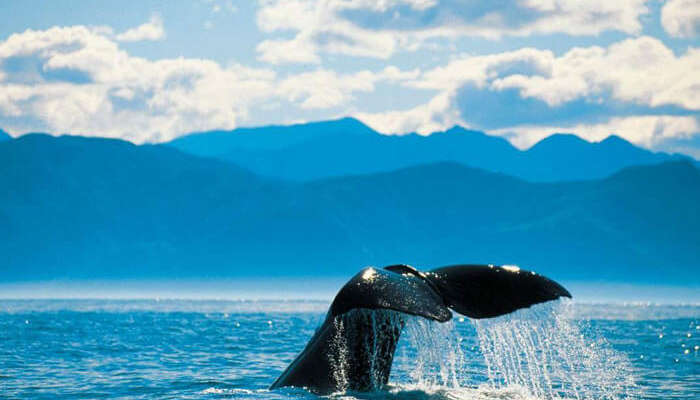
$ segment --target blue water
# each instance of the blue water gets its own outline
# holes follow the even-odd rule
[[[261,399],[317,398],[300,388],[269,391],[267,387],[307,343],[324,316],[328,303],[320,301],[232,301],[0,300],[0,398],[17,399],[101,398],[184,399],[246,398]],[[333,398],[470,399],[601,398],[700,399],[700,305],[671,306],[558,303],[521,311],[509,316],[476,322],[457,317],[445,325],[412,318],[409,322],[399,344],[389,387],[374,393],[336,393]]]

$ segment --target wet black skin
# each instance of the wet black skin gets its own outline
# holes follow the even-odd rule
[[[378,389],[387,384],[396,347],[404,323],[402,314],[419,316],[440,322],[450,321],[452,314],[451,310],[471,318],[490,318],[506,314],[535,304],[571,296],[567,290],[552,280],[532,272],[510,267],[501,267],[486,265],[455,265],[421,272],[407,265],[393,265],[381,269],[365,268],[346,283],[336,296],[323,323],[304,349],[272,385],[271,389],[288,386],[302,387],[318,393],[327,393],[345,390],[365,391]]]

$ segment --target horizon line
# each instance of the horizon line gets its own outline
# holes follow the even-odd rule
[[[199,131],[187,131],[163,141],[148,141],[138,142],[121,137],[117,137],[66,132],[30,131],[19,133],[7,131],[0,125],[0,131],[5,132],[12,140],[28,135],[36,134],[56,137],[69,136],[74,137],[97,138],[118,140],[131,143],[138,146],[166,144],[185,137],[216,132],[225,132],[232,133],[238,130],[251,130],[267,128],[289,128],[297,126],[337,122],[348,120],[356,121],[380,135],[387,136],[412,136],[427,137],[439,134],[443,134],[456,129],[480,133],[491,137],[503,139],[516,149],[520,151],[526,151],[553,136],[574,136],[581,141],[591,144],[601,143],[612,138],[616,138],[632,145],[656,153],[679,154],[696,159],[690,155],[681,153],[671,153],[656,150],[633,143],[616,132],[612,131],[606,136],[598,140],[590,140],[573,131],[554,131],[550,133],[528,146],[521,147],[512,142],[507,135],[500,135],[493,133],[499,130],[484,130],[457,123],[446,129],[433,131],[423,134],[414,131],[408,132],[383,132],[371,126],[366,122],[355,116],[348,115],[341,117],[317,120],[303,120],[284,123],[276,123],[257,125],[243,125],[230,129],[221,128]]]

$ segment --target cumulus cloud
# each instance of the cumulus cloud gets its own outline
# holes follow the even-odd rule
[[[445,129],[457,123],[506,135],[519,145],[526,146],[553,132],[562,131],[574,132],[590,139],[602,139],[614,131],[638,144],[653,146],[671,137],[699,134],[698,115],[700,108],[700,76],[694,72],[700,70],[700,49],[692,48],[677,56],[659,40],[648,37],[622,40],[607,47],[574,48],[557,57],[552,51],[527,48],[492,55],[458,57],[447,64],[424,72],[416,79],[403,81],[403,85],[437,91],[437,95],[429,103],[409,109],[357,115],[369,124],[383,132],[402,133],[415,131],[422,133]]]
[[[321,62],[314,46],[307,41],[301,38],[295,38],[290,40],[268,40],[264,41],[257,46],[257,50],[260,54],[259,59],[272,64],[295,63],[303,63],[316,64]]]
[[[265,40],[257,46],[260,60],[275,64],[290,63],[320,63],[319,52],[379,58],[386,59],[394,52],[396,43],[392,35],[363,29],[337,16],[338,3],[334,2],[319,2],[304,0],[274,1],[262,1],[257,17],[257,24],[262,31],[269,33],[279,31],[297,31],[292,39],[275,39]]]
[[[512,89],[517,91],[520,97],[538,99],[553,107],[582,98],[595,102],[608,98],[615,100],[652,107],[674,105],[690,110],[700,110],[700,76],[693,72],[700,69],[700,49],[690,48],[681,56],[677,56],[659,40],[651,37],[640,37],[615,43],[606,48],[595,46],[584,48],[574,48],[556,58],[551,51],[525,48],[516,51],[484,56],[466,56],[453,61],[446,66],[427,71],[420,80],[412,83],[416,87],[448,90],[469,84],[478,88],[502,93]]]
[[[349,103],[353,99],[353,92],[373,92],[376,83],[381,81],[392,82],[414,79],[418,76],[420,70],[402,71],[395,67],[390,66],[379,72],[363,71],[352,74],[339,74],[334,71],[321,69],[292,76],[281,81],[278,88],[281,95],[291,101],[299,102],[301,107],[307,109],[321,109],[330,108]]]
[[[31,82],[17,78],[5,68],[5,78],[0,83],[0,115],[35,119],[52,131],[120,137],[139,142],[146,140],[165,140],[180,132],[216,127],[233,128],[240,119],[246,117],[249,107],[273,91],[274,72],[267,70],[256,70],[237,65],[223,67],[213,61],[181,58],[152,61],[129,55],[108,37],[83,26],[52,28],[45,31],[28,31],[10,36],[5,42],[0,42],[0,62],[5,67],[12,60],[27,59],[36,65],[40,74]],[[56,71],[66,71],[88,77],[80,82],[62,79],[48,79],[46,75]]]
[[[442,22],[440,12],[450,4],[427,0],[400,0],[345,2],[332,7],[334,0],[319,8],[313,2],[302,0],[265,1],[257,17],[260,28],[283,36],[259,44],[259,57],[271,63],[299,62],[317,65],[300,69],[253,68],[235,63],[225,65],[211,60],[179,57],[151,60],[134,56],[121,47],[127,32],[131,37],[154,38],[143,25],[163,25],[159,18],[116,36],[110,27],[69,26],[17,33],[0,42],[0,119],[4,128],[16,134],[31,130],[117,137],[137,142],[167,140],[187,132],[214,129],[231,129],[255,120],[257,115],[287,115],[291,118],[352,114],[384,133],[418,132],[425,135],[457,124],[501,134],[524,147],[555,131],[568,131],[596,141],[614,132],[638,144],[657,148],[670,140],[697,140],[700,112],[700,49],[693,47],[673,51],[660,40],[643,35],[603,46],[576,47],[562,53],[529,47],[499,53],[479,55],[456,55],[447,63],[427,70],[404,70],[392,65],[373,70],[345,68],[341,71],[323,65],[322,53],[353,54],[385,59],[398,49],[407,49],[436,32],[450,36],[445,27],[464,29],[461,23]],[[366,111],[378,104],[363,101],[388,89],[399,95],[423,91],[432,99],[406,109]],[[523,1],[517,4],[537,12],[507,29],[532,29],[541,18],[551,18],[571,4],[555,0],[548,3]],[[381,20],[358,23],[359,11],[380,15],[398,13],[396,19],[427,13],[433,18],[397,21],[388,29]],[[472,14],[459,18],[479,20]],[[486,4],[480,12],[494,8]]]
[[[355,114],[355,117],[361,120],[369,126],[382,133],[391,134],[416,133],[426,135],[434,132],[441,131],[456,125],[467,125],[465,121],[461,118],[459,111],[453,105],[452,93],[448,92],[443,92],[436,96],[427,103],[408,110],[392,111],[373,113],[359,112]]]
[[[700,2],[693,0],[668,0],[664,5],[661,11],[661,22],[663,27],[668,34],[675,37],[684,38],[692,38],[700,36]]]
[[[120,47],[108,30],[74,26],[56,27],[42,31],[29,30],[11,36],[0,44],[0,116],[7,121],[30,121],[32,127],[40,126],[52,132],[68,132],[76,134],[119,137],[138,142],[167,140],[186,132],[211,129],[232,129],[249,118],[251,110],[282,100],[304,109],[323,109],[345,105],[354,99],[353,93],[372,91],[377,81],[395,82],[418,77],[419,71],[402,71],[392,66],[376,72],[364,71],[346,75],[321,69],[312,72],[282,76],[269,69],[256,69],[237,64],[223,66],[211,60],[184,58],[149,60],[131,55]],[[7,127],[16,132],[11,123]]]
[[[646,116],[614,117],[602,123],[592,124],[584,124],[537,126],[528,125],[516,126],[492,131],[490,133],[507,137],[516,146],[523,149],[531,146],[553,133],[572,132],[589,141],[600,141],[613,134],[620,136],[633,143],[648,148],[655,148],[671,139],[687,139],[700,134],[700,123],[697,118],[688,116],[648,115]]]
[[[617,31],[637,35],[641,30],[640,16],[649,12],[644,0],[622,0],[613,2],[600,0],[582,2],[575,0],[514,0],[495,2],[413,0],[359,1],[332,0],[261,0],[257,19],[258,27],[266,32],[294,33],[292,38],[266,40],[257,47],[260,60],[277,64],[288,62],[320,62],[319,52],[386,59],[399,49],[414,50],[431,38],[481,37],[496,39],[506,36],[525,36],[533,34],[565,33],[571,35],[596,35],[606,31]]]
[[[117,35],[116,40],[126,42],[145,41],[157,41],[165,38],[165,31],[163,26],[163,22],[160,16],[154,14],[148,22],[133,28],[129,29],[122,33]]]

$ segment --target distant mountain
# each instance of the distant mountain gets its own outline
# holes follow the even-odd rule
[[[338,120],[286,126],[274,126],[199,133],[185,136],[168,143],[173,147],[191,154],[215,158],[236,163],[262,175],[300,181],[307,181],[322,178],[390,171],[400,168],[421,164],[450,161],[495,172],[499,172],[536,182],[550,182],[604,178],[628,166],[653,164],[685,157],[652,152],[635,146],[619,137],[613,136],[599,143],[591,143],[572,135],[554,134],[525,151],[515,148],[505,139],[458,127],[424,136],[413,134],[400,136],[380,134],[355,119],[346,118]]]
[[[554,134],[542,140],[526,151],[522,153],[521,168],[527,170],[528,176],[522,177],[536,181],[558,181],[592,179],[605,177],[626,167],[638,165],[654,164],[666,161],[684,159],[679,155],[674,156],[664,153],[655,153],[635,146],[619,136],[612,135],[600,142],[588,142],[573,134]]]
[[[117,140],[31,135],[0,143],[0,252],[3,256],[0,280],[75,278],[166,278],[264,276],[345,276],[364,266],[403,262],[425,267],[459,262],[510,263],[529,267],[560,280],[599,280],[700,285],[697,273],[700,259],[700,171],[685,161],[624,169],[607,179],[564,183],[535,183],[450,162],[420,165],[389,172],[326,179],[305,183],[290,183],[260,177],[230,163],[192,156],[163,145],[136,146]]]
[[[195,247],[204,249],[210,235],[220,235],[223,227],[212,223],[224,209],[234,219],[250,206],[245,192],[257,187],[255,202],[259,201],[261,187],[267,184],[251,173],[228,163],[186,155],[174,149],[162,146],[138,146],[119,140],[33,134],[0,143],[0,229],[1,279],[19,275],[25,278],[124,275],[138,274],[156,265],[167,269],[173,258],[182,256]],[[198,254],[192,254],[190,266],[195,267]]]
[[[383,174],[336,179],[314,185],[322,193],[315,196],[330,199],[336,216],[344,226],[351,226],[355,236],[364,238],[363,247],[380,265],[398,259],[423,265],[453,263],[460,260],[488,263],[512,263],[532,267],[544,273],[569,279],[604,280],[691,283],[698,284],[700,280],[692,276],[700,264],[700,209],[696,206],[700,200],[700,172],[686,161],[627,169],[605,180],[571,183],[535,184],[450,163],[421,166]]]
[[[12,138],[8,133],[1,129],[0,130],[0,142],[3,141],[12,139]]]

